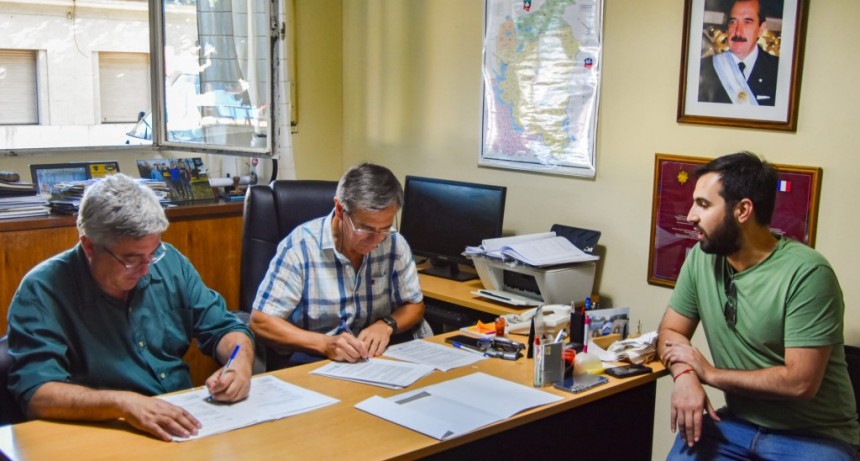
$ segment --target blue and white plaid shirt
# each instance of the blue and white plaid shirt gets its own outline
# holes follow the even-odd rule
[[[359,270],[355,271],[349,259],[335,249],[331,226],[333,212],[327,216],[313,220],[298,227],[281,242],[261,284],[253,304],[254,309],[282,318],[302,329],[325,334],[338,334],[341,319],[345,320],[355,334],[403,304],[422,302],[423,297],[413,257],[407,242],[399,233],[392,232],[366,256]]]

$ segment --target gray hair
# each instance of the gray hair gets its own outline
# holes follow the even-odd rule
[[[372,211],[379,211],[396,204],[398,210],[403,206],[403,190],[401,184],[388,168],[378,165],[367,163],[362,163],[351,168],[343,175],[338,184],[336,192],[336,197],[343,207],[345,212],[349,213],[357,209]]]
[[[116,174],[103,178],[86,189],[80,204],[77,223],[80,236],[86,236],[96,244],[111,245],[121,238],[139,239],[150,235],[163,233],[169,224],[164,211],[156,195],[152,189],[136,182],[128,176],[121,174]]]

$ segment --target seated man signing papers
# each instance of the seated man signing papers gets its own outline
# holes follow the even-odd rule
[[[289,364],[308,362],[325,358],[337,361],[354,362],[383,354],[393,335],[421,327],[424,312],[423,297],[411,251],[405,239],[394,230],[395,216],[403,201],[402,186],[389,169],[374,164],[360,164],[347,171],[339,181],[334,199],[334,209],[327,215],[299,226],[281,242],[258,291],[253,307],[250,325],[256,336],[275,349],[290,353]]]
[[[847,370],[843,344],[844,298],[834,270],[822,255],[802,243],[772,233],[769,227],[774,210],[778,179],[777,170],[753,154],[744,152],[718,158],[699,168],[692,203],[687,219],[697,229],[699,242],[687,256],[659,330],[658,352],[673,376],[670,425],[680,433],[667,459],[855,460],[860,433],[855,406],[855,398]],[[689,342],[701,322],[713,357],[713,364]],[[726,407],[715,411],[705,393],[704,384],[725,392]]]
[[[203,351],[225,364],[237,346],[239,351],[226,373],[219,370],[205,381],[214,401],[231,402],[246,398],[249,391],[253,352],[250,330],[225,308],[224,298],[206,287],[189,261],[174,248],[160,240],[169,223],[153,191],[118,173],[88,187],[81,202],[77,223],[80,239],[76,247],[42,262],[25,276],[10,305],[8,341],[13,362],[8,386],[29,418],[72,420],[100,420],[123,419],[132,426],[169,442],[172,436],[185,437],[196,434],[201,425],[195,417],[180,408],[152,396],[192,387],[188,366],[182,360],[193,338]]]

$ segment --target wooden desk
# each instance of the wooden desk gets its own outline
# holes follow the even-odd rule
[[[476,279],[464,282],[456,281],[419,273],[419,278],[422,290],[426,297],[453,304],[477,311],[489,314],[496,317],[502,315],[512,313],[520,313],[528,307],[519,308],[487,300],[477,295],[472,294],[472,292],[484,288],[480,280]]]
[[[548,387],[543,390],[562,396],[562,401],[522,413],[464,436],[441,442],[356,409],[353,405],[373,395],[385,397],[404,392],[312,375],[307,372],[323,365],[316,363],[271,373],[289,382],[339,399],[339,403],[308,413],[184,443],[165,443],[135,432],[121,423],[101,424],[82,424],[35,421],[0,428],[0,450],[12,460],[114,459],[135,460],[181,459],[185,461],[227,459],[255,460],[284,459],[318,460],[447,459],[532,459],[549,456],[577,457],[601,456],[605,459],[648,460],[651,456],[656,379],[666,373],[659,363],[652,364],[657,373],[620,380],[610,377],[610,383],[579,394],[571,394]],[[409,387],[413,389],[479,371],[527,385],[532,381],[532,361],[524,358],[514,362],[488,358],[473,366],[460,368],[444,373],[436,371]],[[433,341],[443,341],[438,335]]]

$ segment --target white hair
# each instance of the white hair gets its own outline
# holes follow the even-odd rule
[[[150,188],[136,182],[128,176],[121,174],[115,174],[104,178],[87,187],[80,204],[77,222],[79,235],[87,237],[95,243],[102,245],[111,245],[121,238],[139,239],[151,235],[164,233],[169,224],[164,211],[156,195]]]

